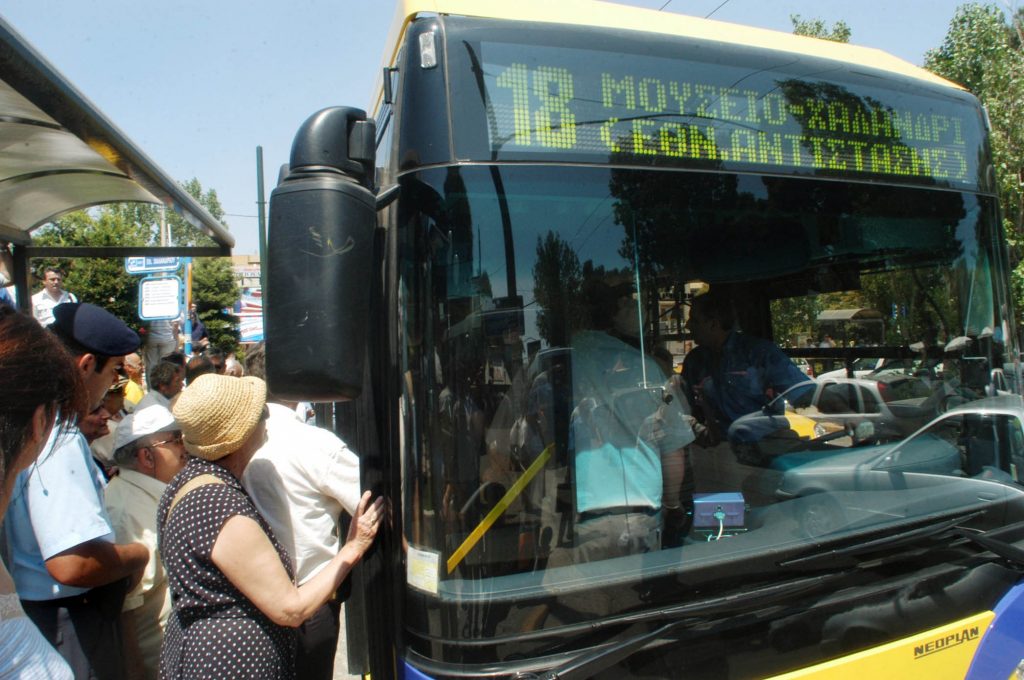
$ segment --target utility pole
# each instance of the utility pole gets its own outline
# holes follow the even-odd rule
[[[258,222],[259,238],[260,276],[261,290],[264,296],[266,292],[265,283],[265,275],[267,259],[267,238],[265,208],[264,187],[263,162],[262,146],[257,146],[256,150],[257,172]]]

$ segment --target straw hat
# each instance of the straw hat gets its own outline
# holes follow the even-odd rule
[[[179,395],[173,407],[173,414],[183,432],[185,449],[193,455],[206,460],[217,460],[238,450],[252,434],[261,419],[266,403],[266,385],[261,379],[253,377],[238,378],[219,374],[205,374],[200,376]]]

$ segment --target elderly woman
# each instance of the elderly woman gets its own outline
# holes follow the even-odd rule
[[[3,394],[0,404],[0,521],[2,521],[12,494],[16,476],[36,460],[55,425],[60,428],[71,426],[86,410],[87,396],[79,374],[60,342],[29,316],[17,312],[11,307],[0,305],[0,384]],[[0,677],[71,679],[71,669],[23,612],[11,577],[0,561]]]
[[[246,466],[265,438],[266,388],[262,380],[205,373],[183,392],[172,409],[191,457],[184,470],[176,476],[163,495],[158,512],[159,546],[171,584],[173,607],[161,653],[161,678],[291,678],[294,674],[294,630],[328,600],[371,545],[382,517],[382,498],[370,505],[370,492],[363,493],[346,541],[329,565],[300,587],[294,585],[291,562],[239,481]]]

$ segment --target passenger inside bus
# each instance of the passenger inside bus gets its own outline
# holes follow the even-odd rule
[[[610,319],[608,310],[594,306],[590,328],[572,334],[570,356],[574,407],[569,420],[569,449],[571,453],[576,520],[571,550],[556,550],[551,556],[551,565],[586,562],[661,549],[665,507],[678,514],[684,471],[684,448],[695,439],[679,397],[666,398],[662,388],[668,377],[653,358],[643,352],[618,319],[626,320],[633,301],[628,295],[620,300],[620,309],[627,312]]]

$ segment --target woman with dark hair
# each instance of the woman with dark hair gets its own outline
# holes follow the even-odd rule
[[[61,343],[32,318],[0,304],[0,381],[4,394],[0,404],[0,521],[10,502],[16,476],[36,460],[54,427],[63,428],[73,425],[87,410],[87,396],[78,371]],[[23,612],[11,577],[0,562],[0,677],[37,678],[72,678],[71,669]]]

